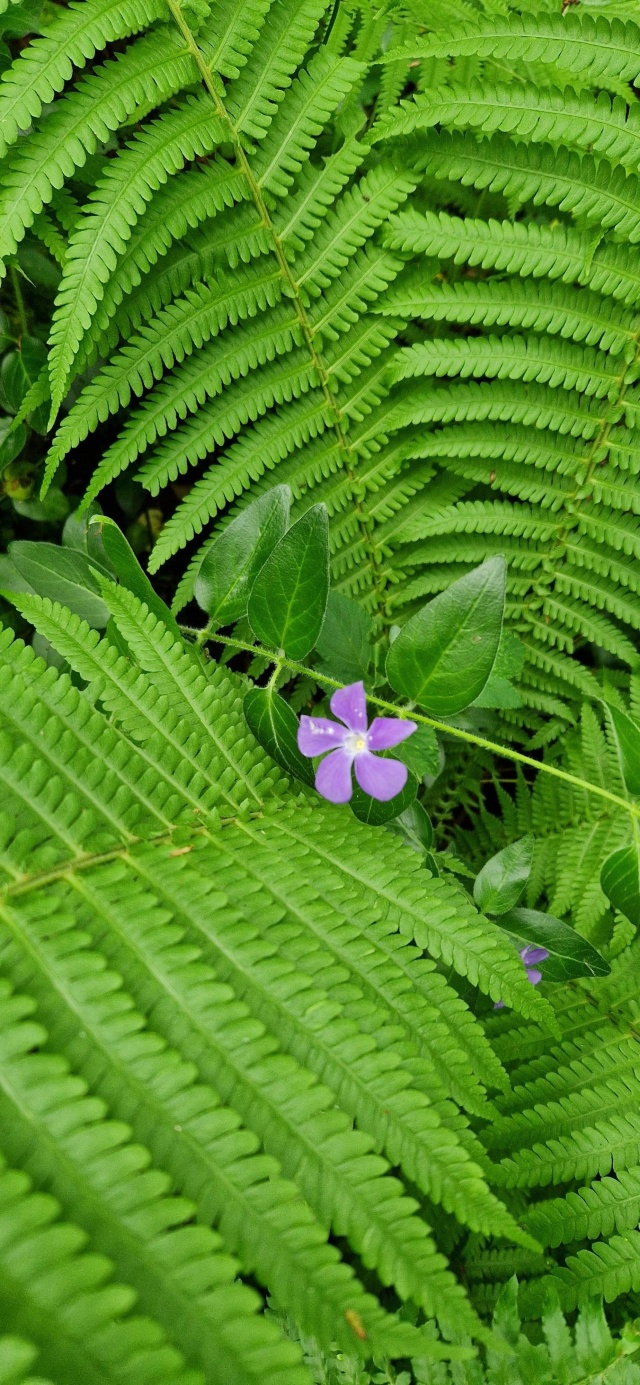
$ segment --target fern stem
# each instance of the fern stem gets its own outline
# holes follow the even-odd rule
[[[367,700],[373,705],[398,716],[411,715],[411,719],[446,734],[515,762],[545,773],[608,801],[628,812],[634,822],[640,819],[640,807],[618,795],[568,772],[502,745],[419,712],[413,707],[403,707],[367,693]],[[297,675],[311,676],[316,682],[336,690],[346,686],[338,681],[284,657],[278,657],[278,669],[286,668]],[[253,645],[233,638],[215,634],[212,638],[225,645],[263,657],[271,663],[275,662],[274,654],[257,645]]]
[[[337,441],[344,469],[352,485],[356,485],[357,477],[352,464],[352,449],[342,425],[342,414],[336,403],[330,383],[330,377],[316,346],[314,329],[307,315],[297,282],[273,222],[259,183],[254,176],[238,131],[227,111],[218,89],[213,70],[206,61],[182,12],[179,0],[167,0],[168,7],[196,64],[219,119],[225,124],[233,147],[236,161],[243,174],[265,231],[269,234],[280,272],[287,287],[287,296],[293,304],[303,339],[313,365]],[[353,497],[353,505],[368,553],[380,622],[384,626],[383,604],[384,576],[380,570],[377,551],[365,512],[360,501]]]

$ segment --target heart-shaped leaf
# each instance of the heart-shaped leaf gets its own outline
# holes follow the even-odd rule
[[[501,915],[507,911],[513,909],[521,895],[530,874],[535,840],[533,836],[528,835],[509,845],[486,862],[476,878],[473,891],[474,899],[480,910],[485,913]]]
[[[323,503],[310,508],[284,535],[276,545],[259,572],[249,597],[248,614],[251,627],[257,637],[270,648],[296,661],[303,659],[315,645],[322,627],[328,598],[329,577],[328,514]]]
[[[505,591],[505,563],[502,557],[493,557],[454,583],[409,620],[399,633],[390,648],[386,666],[388,680],[396,691],[438,716],[453,716],[469,705],[480,695],[492,672],[501,636]]]
[[[540,965],[544,980],[564,981],[581,976],[603,977],[609,974],[610,966],[598,952],[568,924],[548,914],[523,908],[516,908],[499,917],[499,926],[509,932],[518,945],[529,945],[545,948],[550,955]]]
[[[298,719],[288,703],[271,688],[252,688],[245,696],[243,704],[244,713],[248,724],[256,739],[263,747],[288,773],[310,785],[314,784],[314,772],[311,760],[300,753],[297,743]]]
[[[201,608],[209,614],[213,628],[219,628],[236,621],[246,614],[249,595],[256,576],[276,544],[284,535],[289,524],[290,490],[286,485],[280,485],[273,488],[242,510],[230,524],[215,537],[204,555],[195,583],[194,596]]]
[[[602,867],[600,881],[602,889],[612,905],[629,919],[636,928],[640,923],[640,865],[637,849],[633,846],[618,848],[605,861]]]

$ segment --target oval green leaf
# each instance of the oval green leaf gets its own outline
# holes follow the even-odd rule
[[[371,618],[359,603],[337,592],[330,592],[323,624],[316,646],[321,661],[319,666],[324,673],[346,684],[365,680],[373,653],[369,641],[372,623]]]
[[[288,703],[271,688],[252,688],[245,696],[243,704],[244,714],[251,731],[261,746],[290,774],[308,784],[313,785],[315,776],[312,761],[300,753],[297,743],[298,720]]]
[[[408,739],[394,748],[394,757],[400,760],[420,779],[427,775],[435,777],[439,771],[440,763],[440,750],[435,731],[429,726],[419,724],[416,729]]]
[[[373,826],[382,825],[396,818],[407,810],[413,802],[417,794],[418,782],[415,776],[409,772],[406,784],[401,792],[392,799],[385,802],[373,798],[365,793],[355,784],[350,806],[355,816],[361,821]]]
[[[611,854],[605,861],[602,867],[600,881],[602,889],[614,908],[626,916],[635,927],[640,926],[640,864],[636,847],[631,846],[620,848]]]
[[[246,614],[249,596],[254,580],[276,544],[286,533],[289,521],[290,491],[288,486],[280,485],[261,496],[240,513],[225,529],[216,536],[204,555],[196,580],[194,590],[195,599],[203,610],[207,612],[215,629],[236,621]]]
[[[249,598],[248,617],[253,632],[264,644],[296,661],[303,659],[315,645],[322,627],[328,598],[329,578],[328,515],[325,505],[319,504],[309,509],[278,542],[258,574]]]
[[[421,803],[416,799],[397,817],[393,824],[393,831],[402,837],[405,843],[414,850],[421,853],[429,852],[433,844],[433,829],[429,816]]]
[[[610,718],[624,782],[629,792],[635,796],[640,796],[640,729],[626,714],[610,704],[605,704]]]
[[[172,631],[176,638],[181,639],[179,626],[169,609],[155,591],[147,575],[142,568],[128,541],[115,522],[106,516],[94,516],[90,522],[89,533],[93,530],[97,531],[101,536],[106,556],[121,584],[146,604],[147,608]]]
[[[38,595],[58,602],[86,621],[93,628],[104,628],[109,620],[109,610],[100,595],[99,581],[93,569],[99,565],[81,552],[51,544],[28,541],[17,541],[10,545],[9,556],[21,577],[27,581]],[[104,577],[110,576],[105,570]]]
[[[596,950],[569,925],[551,915],[523,908],[516,908],[505,914],[497,921],[500,927],[505,929],[520,946],[529,945],[545,947],[550,956],[540,964],[544,980],[564,981],[581,976],[603,977],[609,974],[610,966]]]
[[[448,717],[460,712],[480,695],[492,672],[501,637],[505,592],[505,560],[497,555],[454,583],[409,620],[397,636],[389,651],[386,668],[389,682],[395,690],[437,716]]]
[[[499,915],[513,909],[521,895],[530,874],[535,840],[532,835],[528,835],[509,845],[486,862],[476,878],[473,890],[474,900],[480,910],[486,914]]]

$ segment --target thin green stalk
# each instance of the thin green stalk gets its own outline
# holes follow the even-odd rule
[[[416,711],[413,707],[401,706],[367,693],[368,701],[374,706],[401,717],[410,715],[412,720],[508,759],[552,776],[594,795],[604,799],[629,813],[637,832],[636,822],[640,821],[640,807],[618,795],[568,772],[480,736]],[[207,633],[206,637],[236,649],[263,657],[271,663],[277,662],[279,668],[286,668],[293,673],[312,677],[315,681],[333,689],[339,689],[345,685],[338,681],[284,657],[278,657],[257,645],[235,639],[231,637]]]

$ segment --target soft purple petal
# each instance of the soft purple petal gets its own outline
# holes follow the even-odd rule
[[[504,1003],[502,1000],[498,1000],[500,1001],[494,1003],[494,1010],[504,1008]]]
[[[338,690],[332,696],[330,702],[331,711],[353,732],[365,733],[367,726],[366,697],[363,683],[361,681]]]
[[[405,786],[408,775],[407,767],[397,760],[377,758],[365,750],[355,757],[355,771],[357,782],[363,791],[379,801],[387,801],[395,797]]]
[[[535,986],[542,980],[542,973],[536,969],[527,967],[526,972],[528,981]]]
[[[550,954],[546,948],[533,945],[528,945],[521,949],[519,954],[526,966],[532,965],[536,965],[545,961]]]
[[[298,731],[298,747],[302,754],[309,757],[313,757],[341,746],[348,733],[342,725],[327,718],[302,716],[300,720]]]
[[[368,732],[368,748],[373,751],[378,751],[393,748],[409,737],[417,728],[417,724],[410,720],[386,717],[375,717]]]
[[[351,798],[353,793],[351,774],[352,756],[342,749],[338,749],[333,751],[322,760],[317,769],[315,781],[315,786],[318,792],[329,801],[335,804],[347,803]]]

